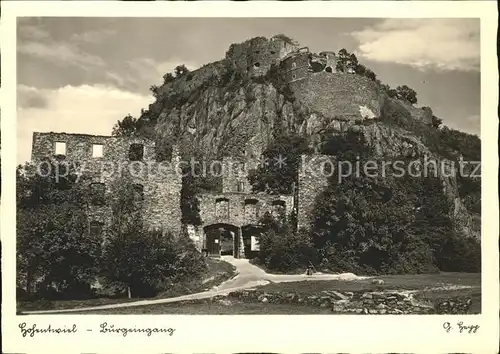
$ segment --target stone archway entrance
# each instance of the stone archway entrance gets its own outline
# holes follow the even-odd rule
[[[208,256],[215,257],[219,257],[222,255],[231,255],[239,259],[243,252],[241,238],[241,231],[239,227],[229,224],[219,223],[206,226],[203,229],[204,233],[203,250]]]

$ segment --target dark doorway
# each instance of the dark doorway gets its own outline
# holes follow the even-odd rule
[[[230,231],[226,229],[220,229],[220,239],[221,255],[228,255],[233,256],[234,254],[234,234]]]
[[[250,259],[255,258],[258,254],[260,249],[259,240],[260,235],[264,228],[254,225],[247,225],[242,227],[242,235],[244,246],[244,254],[245,258]]]
[[[205,236],[205,248],[209,256],[220,256],[220,231],[217,229],[211,229],[206,231]]]
[[[221,224],[215,224],[204,227],[204,250],[208,256],[214,257],[218,257],[222,255],[231,255],[238,259],[240,234],[239,228],[233,225],[220,223]]]

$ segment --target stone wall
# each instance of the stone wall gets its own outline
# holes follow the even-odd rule
[[[366,107],[372,111],[376,117],[380,116],[382,104],[382,96],[376,83],[364,77],[355,74],[337,73],[330,73],[323,71],[316,73],[309,73],[307,79],[292,82],[289,84],[296,97],[313,111],[317,112],[330,119],[346,118],[354,120],[363,118],[361,112],[362,107]]]
[[[317,197],[327,185],[328,177],[334,172],[330,168],[335,168],[335,159],[333,156],[323,155],[302,155],[298,175],[298,195],[297,199],[298,213],[297,217],[298,227],[308,228],[312,220],[312,213],[316,207],[315,203]]]
[[[275,37],[268,39],[264,37],[256,37],[244,42],[236,44],[232,44],[226,54],[226,59],[233,69],[245,75],[254,76],[266,75],[272,64],[279,64],[280,59],[296,49],[295,46]]]
[[[333,314],[382,314],[395,315],[418,314],[468,314],[472,304],[472,299],[465,297],[456,297],[439,301],[435,303],[430,303],[419,300],[416,292],[408,291],[372,291],[366,290],[350,292],[342,291],[323,291],[316,294],[301,294],[293,292],[268,292],[256,289],[231,292],[225,296],[215,296],[209,301],[226,305],[230,305],[236,302],[246,303],[292,304],[302,306],[321,307],[327,309]]]
[[[43,133],[33,132],[32,157],[32,161],[36,163],[47,157],[52,157],[56,155],[56,143],[66,143],[66,151],[65,155],[67,160],[91,167],[121,162],[129,160],[129,149],[132,144],[139,144],[144,146],[143,153],[143,161],[148,162],[154,162],[156,157],[155,144],[150,140],[138,137],[134,138],[127,138],[79,134],[55,133]],[[93,145],[102,145],[102,157],[92,157]]]
[[[324,51],[319,53],[320,56],[324,56],[326,59],[326,65],[325,70],[330,70],[327,68],[330,68],[332,73],[338,72],[337,71],[336,66],[337,68],[337,59],[338,61],[337,55],[335,52],[331,51]]]
[[[286,83],[290,83],[295,81],[302,80],[308,78],[310,74],[309,69],[309,64],[310,52],[306,51],[295,53],[296,54],[291,54],[286,58],[284,58],[281,64],[282,69],[284,73],[284,79]]]
[[[290,214],[293,207],[293,196],[285,196],[262,194],[230,193],[223,193],[219,194],[203,194],[199,196],[200,215],[203,227],[215,224],[229,224],[238,227],[253,224],[257,224],[259,218],[266,212],[273,213],[275,209],[273,203],[284,202],[285,206],[285,213]],[[227,215],[216,214],[216,204],[222,202],[228,204],[228,211]],[[255,208],[255,214],[252,213]]]
[[[244,156],[238,157],[224,157],[222,161],[222,189],[223,193],[252,193],[252,187],[247,177],[250,170],[256,169],[258,165],[258,157],[261,153],[255,151],[261,151],[258,149],[253,149],[251,146],[247,145]]]
[[[38,163],[45,158],[54,158],[56,142],[66,142],[66,161],[74,163],[78,171],[89,177],[89,183],[104,183],[106,204],[97,206],[89,203],[88,211],[91,222],[95,221],[102,223],[104,232],[108,229],[111,221],[111,211],[109,202],[113,197],[112,189],[121,176],[127,176],[133,184],[141,185],[143,189],[143,213],[146,225],[151,228],[158,228],[175,232],[180,231],[181,210],[180,205],[180,192],[182,185],[182,177],[178,164],[180,159],[175,147],[171,161],[159,163],[155,160],[156,153],[154,143],[146,139],[99,136],[59,133],[34,133],[33,138],[32,161]],[[142,161],[129,161],[129,149],[134,144],[140,144],[144,147]],[[92,157],[93,144],[102,145],[102,157]]]
[[[193,242],[196,249],[201,252],[203,248],[203,240],[204,242],[203,235],[203,230],[200,229],[200,227],[193,225],[187,225],[186,227],[188,236]]]

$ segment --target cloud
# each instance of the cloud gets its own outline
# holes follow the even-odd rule
[[[387,19],[378,24],[353,33],[352,36],[359,42],[357,55],[373,61],[382,62],[390,62],[412,66],[419,69],[474,71],[479,70],[480,58],[480,32],[479,21],[475,19]]]
[[[39,26],[35,26],[30,24],[23,24],[18,27],[18,36],[22,39],[28,39],[37,41],[42,40],[46,40],[51,38],[49,34],[46,30]]]
[[[51,42],[47,43],[37,42],[28,42],[18,45],[18,52],[24,54],[34,56],[57,64],[66,65],[75,65],[84,68],[91,66],[104,67],[105,63],[101,58],[83,51],[79,48],[69,43],[59,42]]]
[[[23,85],[18,85],[17,105],[21,108],[43,108],[47,107],[47,102],[46,98],[40,91],[35,88]]]
[[[42,97],[45,103],[44,107],[23,106],[19,104],[18,111],[18,123],[17,132],[18,144],[17,157],[18,163],[22,163],[30,159],[32,139],[33,132],[59,132],[110,135],[114,124],[128,114],[138,116],[142,108],[147,108],[149,104],[153,102],[152,96],[137,94],[100,85],[84,85],[80,86],[67,86],[53,90],[22,86],[18,87],[18,98],[20,102],[26,102],[26,96]]]
[[[116,34],[117,32],[116,30],[110,29],[102,29],[98,30],[91,30],[86,32],[80,33],[76,33],[71,36],[71,40],[74,41],[90,43],[99,43]]]
[[[163,76],[168,72],[173,73],[176,66],[184,64],[189,70],[196,70],[199,66],[198,64],[191,62],[187,62],[180,60],[172,59],[168,61],[157,62],[157,61],[147,58],[138,58],[127,62],[129,69],[133,71],[135,75],[140,77],[147,78],[147,81],[156,82],[159,80],[163,80]]]
[[[163,83],[163,76],[169,72],[173,72],[176,66],[183,64],[190,70],[195,70],[200,66],[196,63],[191,61],[176,60],[175,58],[167,61],[158,61],[148,58],[136,58],[125,62],[125,67],[118,71],[107,71],[105,75],[110,82],[119,87],[137,90],[143,92],[148,91],[150,86],[154,84],[159,85]]]
[[[55,40],[53,36],[43,27],[41,23],[35,24],[31,22],[20,22],[18,29],[18,44],[17,49],[18,53],[26,55],[58,65],[71,66],[77,66],[86,69],[93,67],[105,67],[106,65],[102,58],[84,51],[78,44],[80,42],[88,42],[95,41],[97,37],[96,31],[90,31],[72,35],[67,41]],[[101,32],[100,38],[105,38],[113,34],[113,31],[104,29]]]

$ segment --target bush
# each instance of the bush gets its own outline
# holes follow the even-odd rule
[[[260,248],[258,258],[259,263],[264,265],[267,269],[280,272],[286,272],[295,271],[306,268],[310,262],[314,262],[316,257],[309,233],[305,230],[293,231],[293,226],[288,220],[275,220],[267,213],[262,220],[265,230],[261,235],[259,239]]]
[[[87,297],[91,295],[90,285],[98,271],[98,263],[100,255],[100,237],[89,232],[86,205],[88,194],[83,177],[81,183],[76,183],[76,174],[72,167],[61,160],[60,162],[51,162],[50,174],[46,175],[31,173],[31,166],[19,167],[17,173],[17,269],[18,273],[17,284],[27,297],[61,298],[65,296],[76,296]],[[56,171],[61,171],[68,168],[66,177],[56,176]]]
[[[441,271],[452,272],[470,272],[472,273],[481,272],[481,245],[479,241],[473,238],[468,238],[452,233],[448,233],[444,239],[443,238],[435,252],[436,261],[438,266]]]
[[[313,255],[314,251],[310,237],[306,232],[289,232],[270,230],[262,234],[260,238],[260,245],[259,262],[264,265],[267,269],[282,272],[295,271],[307,267],[309,261],[313,261]]]
[[[129,297],[148,297],[155,296],[159,291],[164,290],[165,286],[186,277],[200,275],[206,266],[201,254],[195,250],[193,246],[182,237],[177,237],[168,232],[164,233],[157,231],[130,230],[117,237],[113,238],[105,248],[102,274],[108,283],[116,287],[128,288]]]
[[[434,254],[432,249],[429,244],[425,243],[421,238],[413,236],[409,236],[404,244],[403,244],[398,247],[397,252],[394,256],[394,261],[391,267],[394,272],[400,274],[431,273],[438,272],[439,270],[435,263]]]

